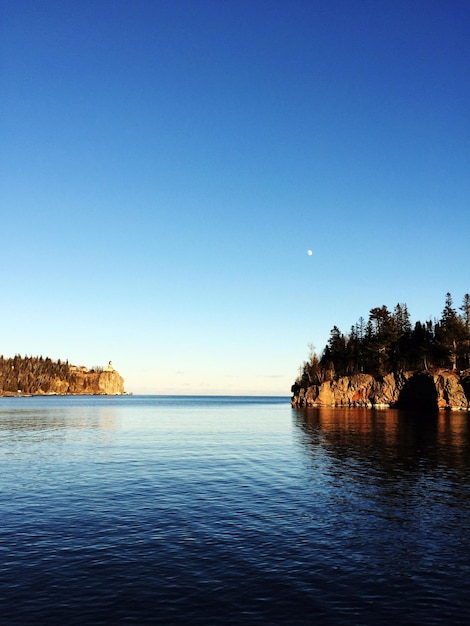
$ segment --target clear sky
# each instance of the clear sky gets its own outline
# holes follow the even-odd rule
[[[126,389],[135,393],[287,395],[312,343],[321,352],[335,323],[344,333],[375,306],[407,303],[413,321],[440,317],[448,290],[457,308],[470,288],[470,3],[466,0],[19,0],[2,2],[0,12],[1,96],[1,173],[2,296],[0,353],[47,356],[89,366],[112,362],[124,378]]]

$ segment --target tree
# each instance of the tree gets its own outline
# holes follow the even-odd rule
[[[323,381],[324,377],[324,373],[319,360],[315,351],[314,346],[310,343],[310,353],[308,361],[304,363],[303,368],[303,372],[301,378],[301,383],[303,387],[307,387],[313,385],[320,385]]]
[[[390,313],[385,305],[370,310],[366,334],[366,339],[365,346],[367,353],[367,370],[376,375],[383,375],[389,372],[393,362],[393,348],[398,336],[397,328],[393,317]]]
[[[391,314],[385,305],[371,309],[367,324],[362,317],[352,326],[348,335],[344,335],[335,324],[330,332],[330,336],[319,361],[312,346],[310,346],[310,360],[303,364],[298,382],[306,386],[320,383],[338,376],[349,375],[361,372],[377,376],[382,376],[390,372],[406,369],[422,369],[426,370],[437,367],[448,367],[463,369],[470,367],[470,294],[465,294],[459,315],[454,307],[451,294],[447,292],[444,308],[440,319],[428,320],[424,323],[417,321],[412,328],[407,305],[403,303],[398,303]]]
[[[333,367],[334,373],[341,376],[345,374],[346,346],[346,341],[344,336],[336,325],[335,325],[330,332],[330,337],[328,341],[328,359],[331,363]]]
[[[410,351],[408,356],[410,365],[413,369],[418,369],[422,368],[427,371],[433,356],[433,341],[432,322],[423,324],[419,321],[417,321],[410,337]]]
[[[393,318],[395,324],[399,334],[403,334],[411,332],[411,325],[409,313],[406,304],[401,303],[397,303],[394,309]]]
[[[461,319],[463,323],[465,329],[464,334],[463,332],[464,337],[462,341],[462,366],[464,369],[470,367],[470,294],[466,293],[464,297],[462,305],[460,309],[462,312]]]
[[[461,312],[462,310],[462,314],[461,318],[467,331],[470,332],[470,294],[466,293],[464,297],[462,305],[460,308]]]
[[[451,365],[452,369],[456,369],[461,350],[461,345],[465,338],[466,330],[465,325],[462,319],[454,308],[451,294],[448,292],[446,295],[445,305],[438,328],[437,338]]]

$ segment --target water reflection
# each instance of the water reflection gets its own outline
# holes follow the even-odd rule
[[[429,602],[438,597],[441,589],[453,589],[453,581],[465,575],[468,569],[468,521],[470,514],[470,453],[468,415],[464,413],[418,413],[390,410],[312,408],[295,412],[295,422],[306,462],[306,475],[312,483],[324,486],[323,501],[334,539],[349,556],[353,567],[365,572],[376,582],[381,579],[394,584],[427,607]],[[412,620],[408,623],[423,623]]]
[[[422,417],[393,411],[318,409],[294,410],[277,402],[126,398],[112,399],[34,399],[0,405],[0,467],[1,549],[0,580],[3,622],[14,624],[238,624],[342,624],[452,624],[468,613],[468,592],[470,517],[467,414],[435,414]]]
[[[302,433],[301,442],[314,458],[318,453],[318,449],[332,458],[346,462],[358,462],[369,466],[371,470],[379,470],[394,475],[443,468],[467,474],[470,468],[470,438],[469,419],[467,413],[429,411],[424,413],[394,410],[356,409],[325,407],[294,410],[295,423]]]

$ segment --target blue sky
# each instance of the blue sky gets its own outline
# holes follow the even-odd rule
[[[4,1],[0,16],[1,90],[1,220],[3,271],[0,353],[42,355],[90,366],[112,361],[133,393],[234,394],[287,394],[312,343],[321,352],[335,323],[344,333],[373,307],[406,302],[413,321],[439,317],[449,290],[457,308],[470,290],[470,4],[465,0],[317,0],[173,0]]]

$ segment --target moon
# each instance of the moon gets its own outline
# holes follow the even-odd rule
[[[310,248],[308,251],[307,249],[307,253],[310,257],[313,253],[313,252]]]

